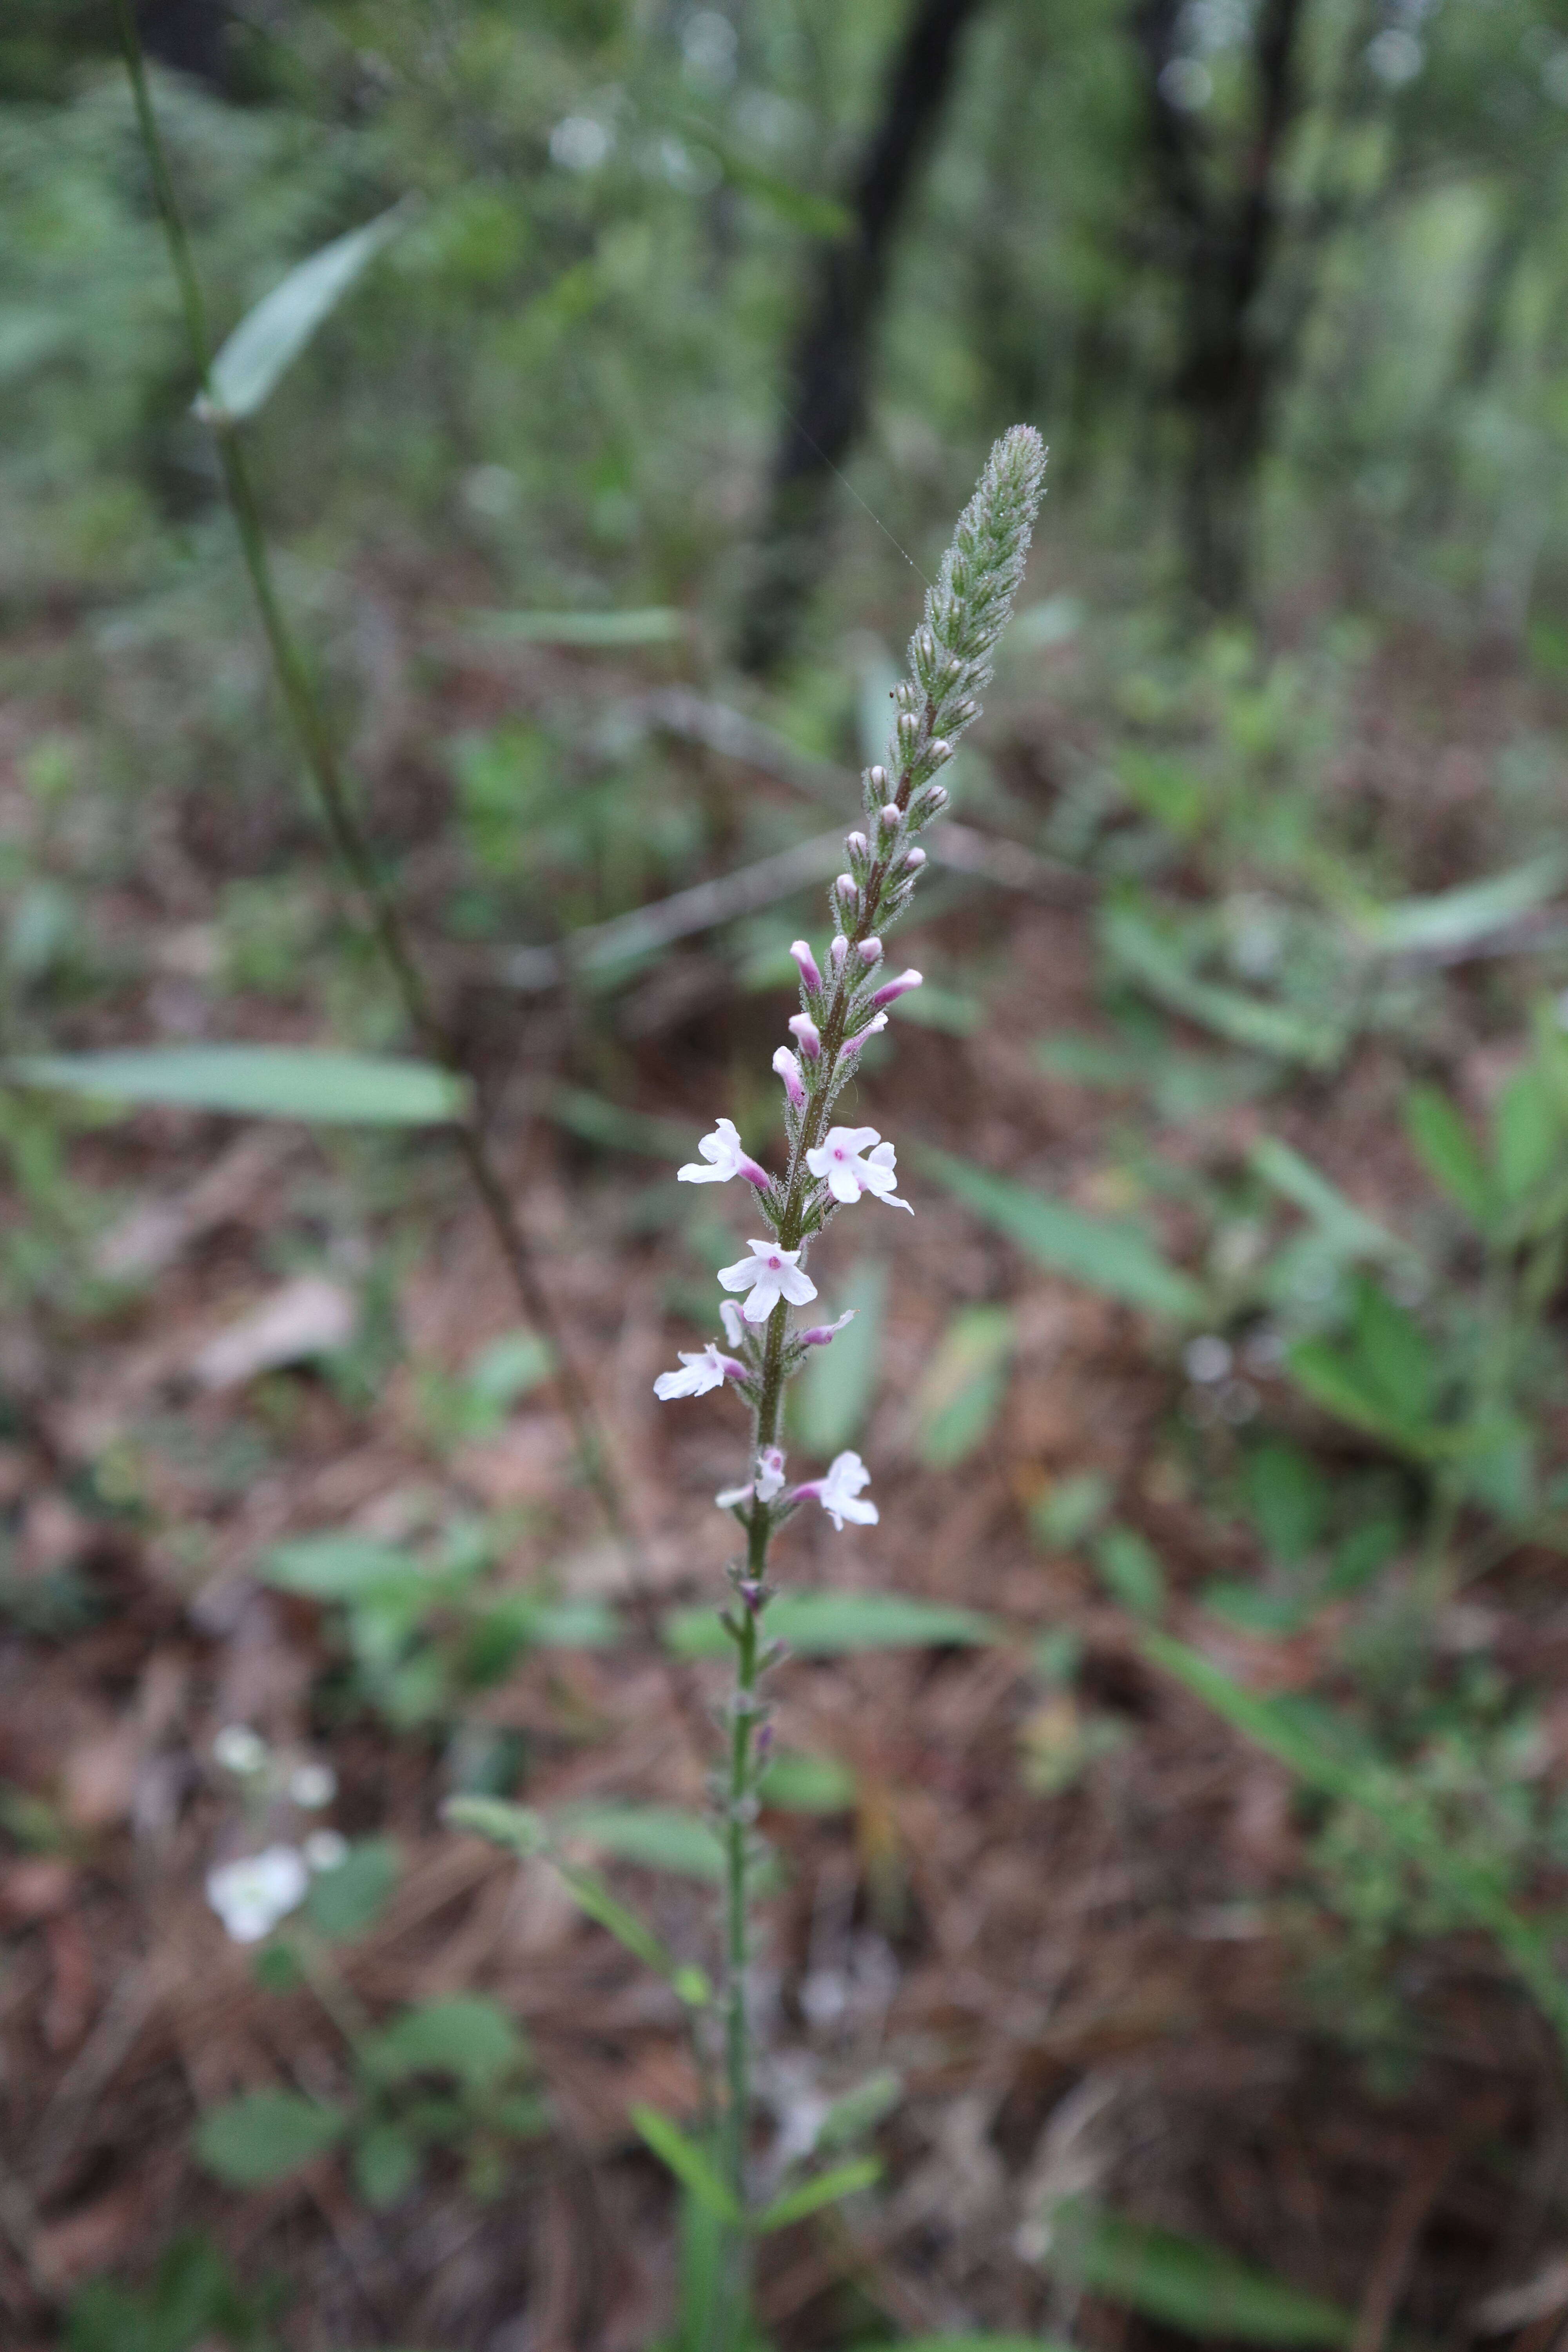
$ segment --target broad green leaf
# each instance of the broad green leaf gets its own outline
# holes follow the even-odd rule
[[[1287,1354],[1287,1367],[1300,1389],[1325,1411],[1377,1437],[1399,1453],[1421,1461],[1436,1459],[1458,1449],[1443,1433],[1405,1422],[1390,1405],[1380,1385],[1374,1384],[1364,1369],[1325,1340],[1309,1340],[1298,1344]]]
[[[324,1601],[356,1602],[374,1593],[401,1592],[405,1587],[416,1589],[426,1582],[425,1572],[411,1556],[380,1541],[350,1534],[329,1534],[295,1539],[270,1549],[260,1559],[255,1571],[261,1580],[279,1589]]]
[[[352,2152],[352,2168],[356,2189],[366,2204],[375,2210],[384,2210],[398,2203],[416,2184],[422,2160],[419,2144],[411,2133],[391,2123],[374,2123],[356,2138]]]
[[[590,1843],[615,1859],[709,1882],[719,1882],[724,1871],[724,1846],[709,1820],[699,1814],[660,1805],[587,1801],[558,1807],[547,1818],[552,1834]]]
[[[483,1795],[465,1795],[450,1798],[443,1808],[443,1818],[454,1828],[468,1831],[524,1858],[547,1851],[550,1833],[542,1817],[534,1809]]]
[[[205,2168],[233,2187],[248,2188],[267,2185],[320,2157],[340,2142],[345,2128],[345,2117],[338,2109],[287,2090],[263,2090],[251,2093],[204,2115],[195,2135],[195,2151]]]
[[[1331,1066],[1343,1052],[1344,1037],[1340,1026],[1289,1007],[1198,978],[1188,971],[1179,953],[1132,908],[1112,908],[1102,919],[1102,940],[1114,964],[1173,1011],[1246,1048],[1321,1070]]]
[[[975,1450],[990,1429],[1005,1393],[1008,1363],[1016,1325],[1010,1310],[995,1307],[963,1308],[950,1323],[916,1390],[913,1407],[919,1452],[925,1465],[937,1468],[953,1467]]]
[[[518,2067],[526,2055],[526,2043],[512,2020],[497,2002],[479,1994],[464,1994],[429,2000],[407,2011],[362,2047],[360,2059],[368,2071],[383,2081],[427,2072],[451,2074],[474,2092],[496,2085]]]
[[[743,2226],[741,2209],[705,2151],[681,2131],[672,2119],[644,2105],[630,2109],[630,2120],[645,2142],[685,2187],[706,2206],[732,2227]]]
[[[980,1646],[1004,1638],[1004,1629],[994,1621],[969,1609],[877,1591],[826,1591],[784,1594],[769,1607],[765,1622],[768,1636],[782,1639],[799,1656],[830,1656],[889,1647]],[[669,1648],[689,1658],[728,1654],[730,1643],[714,1611],[701,1607],[674,1612],[665,1620],[665,1637]]]
[[[1568,1987],[1558,1968],[1552,1939],[1516,1907],[1510,1896],[1504,1864],[1481,1863],[1458,1849],[1428,1810],[1408,1795],[1392,1774],[1367,1753],[1357,1731],[1327,1710],[1287,1697],[1263,1697],[1241,1685],[1199,1652],[1147,1626],[1139,1636],[1144,1654],[1226,1720],[1276,1757],[1306,1785],[1354,1806],[1376,1823],[1394,1847],[1429,1875],[1477,1924],[1492,1933],[1563,2041],[1568,2044]]]
[[[763,1805],[777,1810],[812,1814],[828,1814],[854,1808],[858,1787],[852,1769],[835,1758],[780,1749],[773,1754],[759,1782],[758,1792]]]
[[[1142,1085],[1151,1075],[1150,1056],[1128,1045],[1112,1044],[1079,1033],[1065,1033],[1038,1040],[1034,1047],[1035,1056],[1047,1072],[1078,1085],[1129,1089]]]
[[[1057,2226],[1066,2261],[1089,2290],[1128,2305],[1142,2315],[1200,2336],[1242,2340],[1252,2345],[1332,2347],[1351,2343],[1356,2332],[1355,2315],[1238,2261],[1218,2248],[1108,2212],[1057,2208]]]
[[[1163,1606],[1165,1589],[1163,1571],[1156,1556],[1145,1539],[1134,1530],[1119,1525],[1105,1529],[1094,1545],[1095,1562],[1102,1580],[1122,1606],[1139,1617],[1156,1617]]]
[[[1493,1116],[1493,1153],[1498,1182],[1507,1202],[1517,1204],[1563,1158],[1563,1138],[1554,1090],[1543,1071],[1529,1064],[1516,1073],[1502,1092]]]
[[[1103,1519],[1112,1499],[1112,1485],[1101,1473],[1088,1471],[1052,1480],[1029,1506],[1029,1523],[1034,1536],[1049,1549],[1069,1550],[1081,1542]]]
[[[225,341],[209,372],[210,398],[205,394],[195,405],[206,421],[220,425],[244,419],[260,409],[279,379],[367,266],[402,229],[410,208],[400,203],[363,226],[336,239],[297,267],[250,311]]]
[[[1270,1439],[1255,1447],[1245,1459],[1243,1479],[1250,1515],[1271,1558],[1287,1566],[1297,1565],[1323,1538],[1331,1499],[1328,1480],[1311,1458],[1286,1441]]]
[[[1354,1328],[1358,1361],[1383,1397],[1388,1410],[1399,1417],[1420,1422],[1430,1413],[1438,1397],[1439,1371],[1432,1343],[1418,1323],[1375,1283],[1363,1278],[1358,1286]]]
[[[687,614],[677,607],[656,607],[614,611],[476,611],[465,615],[468,625],[489,638],[583,648],[615,648],[677,641],[686,635],[689,625]]]
[[[1479,1228],[1485,1229],[1491,1211],[1491,1187],[1481,1154],[1466,1121],[1449,1098],[1436,1087],[1422,1085],[1412,1087],[1405,1100],[1405,1121],[1413,1146],[1430,1177]]]
[[[880,1358],[887,1271],[884,1262],[866,1257],[852,1268],[847,1282],[835,1295],[832,1309],[823,1308],[822,1320],[832,1320],[847,1307],[855,1308],[855,1318],[828,1346],[810,1349],[790,1399],[798,1443],[809,1453],[831,1456],[853,1442],[869,1411],[874,1396]]]
[[[1405,1255],[1404,1246],[1393,1234],[1361,1211],[1313,1165],[1279,1139],[1266,1136],[1254,1144],[1248,1157],[1253,1169],[1269,1186],[1301,1210],[1314,1223],[1336,1255],[1348,1259]]]
[[[943,1181],[955,1195],[1041,1265],[1096,1290],[1184,1325],[1203,1319],[1205,1294],[1191,1277],[1167,1263],[1148,1234],[1131,1222],[1101,1220],[929,1146],[915,1146],[912,1153],[921,1167]]]
[[[459,1120],[467,1104],[464,1082],[431,1064],[313,1049],[239,1045],[118,1050],[74,1055],[26,1055],[0,1065],[0,1076],[14,1083],[128,1105],[156,1104],[319,1123],[387,1125],[440,1125]]]
[[[1549,902],[1568,875],[1568,859],[1560,850],[1505,873],[1435,895],[1365,910],[1360,925],[1373,945],[1387,954],[1424,950],[1435,952],[1464,947]]]
[[[401,1856],[396,1843],[388,1838],[353,1842],[345,1859],[336,1867],[316,1875],[306,1898],[305,1916],[319,1935],[332,1942],[350,1942],[371,1928],[385,1908],[401,1874]]]
[[[879,2159],[869,2157],[850,2160],[778,2197],[756,2217],[752,2226],[759,2234],[767,2234],[784,2228],[874,2184],[883,2169]]]

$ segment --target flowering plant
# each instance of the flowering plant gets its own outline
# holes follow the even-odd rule
[[[864,824],[847,835],[846,865],[828,894],[833,931],[824,968],[805,939],[794,942],[802,1008],[788,1023],[794,1042],[774,1053],[772,1066],[783,1082],[787,1160],[784,1176],[773,1176],[744,1150],[733,1121],[722,1117],[679,1176],[688,1182],[745,1181],[766,1234],[748,1240],[749,1255],[719,1271],[726,1352],[715,1339],[656,1381],[656,1394],[666,1401],[732,1385],[752,1409],[749,1477],[716,1497],[746,1531],[745,1556],[729,1570],[737,1600],[723,1620],[738,1657],[728,1712],[729,1760],[721,1789],[726,1847],[725,2158],[731,2197],[746,2210],[748,1880],[757,1859],[752,1832],[769,1734],[758,1679],[780,1652],[764,1638],[772,1537],[805,1500],[816,1499],[835,1523],[875,1524],[878,1507],[864,1495],[871,1475],[857,1452],[840,1453],[822,1476],[789,1485],[779,1439],[785,1387],[813,1347],[828,1345],[847,1318],[793,1330],[790,1312],[817,1297],[807,1265],[811,1246],[836,1215],[867,1199],[913,1212],[897,1194],[896,1148],[873,1127],[833,1123],[832,1115],[868,1039],[888,1026],[889,1008],[922,981],[917,970],[886,976],[883,937],[909,904],[927,856],[917,838],[949,803],[939,774],[973,719],[1025,563],[1043,486],[1045,448],[1033,428],[1016,426],[997,442],[959,524],[909,648],[909,674],[894,690],[895,718],[886,759],[863,775]]]

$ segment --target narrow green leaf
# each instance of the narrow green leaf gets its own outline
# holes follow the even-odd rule
[[[637,2105],[630,2110],[630,2119],[644,2141],[693,2195],[731,2227],[743,2227],[742,2210],[704,2151],[682,2132],[673,2120],[647,2105]]]
[[[1355,2315],[1238,2261],[1218,2248],[1108,2212],[1079,2209],[1077,2230],[1068,2233],[1071,2208],[1057,2208],[1064,2255],[1089,2289],[1125,2304],[1142,2315],[1206,2338],[1237,2339],[1258,2346],[1332,2347],[1348,2345],[1356,2335]]]
[[[1004,1639],[1004,1628],[980,1612],[950,1604],[929,1602],[891,1593],[830,1591],[784,1594],[769,1607],[766,1619],[767,1634],[785,1641],[798,1656],[831,1656],[889,1647],[979,1646]],[[665,1619],[665,1641],[679,1654],[697,1657],[727,1654],[729,1643],[717,1616],[711,1609],[695,1608],[674,1612]]]
[[[505,1333],[479,1351],[463,1372],[463,1383],[475,1396],[504,1412],[551,1375],[555,1360],[549,1340],[523,1328]]]
[[[417,1588],[425,1581],[425,1572],[411,1556],[380,1541],[350,1534],[330,1534],[299,1538],[269,1549],[261,1558],[255,1571],[260,1580],[275,1588],[324,1601],[358,1602],[368,1597]]]
[[[1412,1087],[1405,1101],[1405,1122],[1413,1146],[1430,1177],[1477,1226],[1484,1230],[1490,1215],[1490,1185],[1481,1154],[1466,1121],[1449,1098],[1434,1086]]]
[[[1198,978],[1188,971],[1179,953],[1132,908],[1111,908],[1102,920],[1102,939],[1113,963],[1175,1012],[1247,1049],[1323,1070],[1339,1060],[1345,1040],[1339,1026],[1289,1007]]]
[[[723,1875],[725,1851],[710,1822],[701,1815],[662,1805],[587,1801],[556,1808],[547,1819],[553,1834],[592,1844],[615,1859],[717,1884]]]
[[[1164,1603],[1165,1585],[1163,1569],[1149,1543],[1134,1530],[1121,1526],[1107,1528],[1094,1544],[1094,1558],[1101,1579],[1121,1604],[1137,1617],[1157,1617]]]
[[[888,1269],[882,1261],[866,1257],[852,1268],[847,1282],[836,1293],[831,1309],[824,1308],[822,1320],[832,1320],[847,1307],[855,1309],[855,1318],[829,1345],[808,1351],[799,1381],[792,1392],[793,1416],[800,1445],[812,1454],[832,1456],[853,1441],[862,1426],[874,1399],[880,1359]]]
[[[1447,950],[1468,945],[1550,901],[1568,875],[1568,858],[1559,850],[1515,869],[1429,897],[1409,899],[1365,911],[1360,924],[1373,945],[1385,953]]]
[[[1373,1385],[1365,1372],[1326,1340],[1308,1340],[1290,1349],[1285,1361],[1293,1380],[1305,1394],[1329,1412],[1377,1437],[1402,1454],[1425,1462],[1457,1450],[1440,1433],[1423,1429],[1405,1422],[1390,1406],[1381,1389]]]
[[[1361,1211],[1316,1168],[1277,1137],[1264,1137],[1254,1144],[1248,1156],[1252,1168],[1269,1186],[1301,1210],[1315,1223],[1335,1255],[1343,1258],[1395,1256],[1407,1254],[1396,1237]]]
[[[1015,1318],[1009,1310],[993,1306],[962,1309],[950,1322],[917,1388],[913,1405],[918,1447],[922,1462],[933,1468],[952,1468],[968,1457],[984,1440],[992,1426],[1005,1394],[1008,1360],[1015,1334]]]
[[[1498,1182],[1507,1202],[1516,1203],[1533,1189],[1562,1158],[1562,1136],[1555,1092],[1543,1070],[1529,1064],[1512,1076],[1498,1101],[1493,1118],[1493,1153]]]
[[[551,1093],[546,1105],[547,1115],[561,1127],[584,1139],[608,1149],[672,1163],[694,1157],[696,1135],[693,1128],[615,1104],[581,1088],[559,1086]]]
[[[345,2128],[345,2116],[336,2108],[281,2089],[253,2092],[205,2114],[195,2131],[195,2150],[204,2168],[234,2187],[262,2187],[308,2164],[339,2143]]]
[[[460,1119],[467,1101],[463,1082],[435,1066],[391,1057],[374,1057],[308,1048],[228,1045],[132,1049],[71,1055],[21,1056],[0,1065],[0,1076],[14,1083],[128,1105],[157,1104],[318,1123],[387,1125],[440,1125]]]
[[[761,1778],[757,1790],[763,1805],[773,1809],[812,1814],[828,1814],[852,1809],[857,1800],[858,1781],[852,1769],[837,1759],[787,1750],[776,1750]]]
[[[758,2234],[767,2234],[788,2226],[826,2207],[869,2187],[880,2177],[882,2168],[879,2159],[869,2157],[848,2161],[777,2198],[756,2217],[753,2226]]]
[[[466,624],[489,638],[582,648],[616,648],[678,641],[688,633],[688,615],[679,608],[655,607],[616,611],[475,611],[465,615]]]
[[[211,398],[201,396],[195,406],[206,421],[222,425],[256,414],[280,378],[368,265],[403,228],[411,207],[400,203],[363,226],[338,238],[299,265],[248,313],[225,341],[210,370]]]
[[[1167,1263],[1148,1234],[1135,1223],[1099,1219],[931,1147],[916,1145],[911,1150],[917,1163],[1041,1265],[1096,1290],[1184,1325],[1201,1320],[1205,1310],[1204,1293],[1191,1277]]]

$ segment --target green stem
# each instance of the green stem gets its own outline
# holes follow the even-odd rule
[[[211,337],[190,238],[173,184],[149,89],[132,0],[114,0],[114,10],[138,121],[184,310],[187,335],[213,426],[226,492],[256,604],[278,678],[332,846],[360,898],[411,1028],[427,1053],[460,1076],[463,1068],[437,1017],[401,922],[360,824],[312,677],[279,599],[253,485],[239,440],[211,394]],[[454,1129],[458,1150],[500,1247],[526,1318],[552,1345],[562,1400],[584,1476],[617,1543],[630,1545],[630,1518],[591,1394],[538,1273],[533,1252],[476,1117],[468,1114]],[[629,1597],[640,1631],[662,1653],[657,1603],[628,1564]],[[705,1744],[707,1726],[685,1676],[675,1680],[683,1716]]]

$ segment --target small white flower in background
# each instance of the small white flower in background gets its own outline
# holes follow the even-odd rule
[[[785,1460],[783,1450],[776,1446],[769,1446],[760,1454],[753,1481],[743,1486],[724,1490],[715,1497],[716,1504],[721,1508],[735,1508],[756,1497],[764,1503],[772,1501],[784,1486]]]
[[[206,1874],[206,1896],[232,1941],[243,1944],[262,1940],[302,1900],[310,1881],[306,1859],[292,1846],[276,1845],[258,1853],[215,1868]]]
[[[591,116],[576,115],[564,118],[554,126],[549,140],[550,157],[558,166],[579,173],[596,170],[607,158],[614,143],[613,133],[606,126]]]
[[[728,1182],[739,1174],[762,1190],[769,1181],[766,1172],[744,1150],[733,1122],[726,1118],[719,1118],[713,1133],[700,1139],[698,1150],[706,1166],[695,1162],[684,1164],[678,1171],[678,1181],[698,1183]]]
[[[710,1341],[700,1352],[677,1350],[683,1370],[662,1372],[654,1382],[655,1393],[661,1401],[704,1394],[721,1386],[727,1377],[742,1375],[745,1368],[721,1354],[715,1342]]]
[[[794,1490],[797,1498],[816,1497],[840,1532],[847,1518],[858,1524],[877,1524],[879,1515],[876,1504],[858,1499],[870,1481],[870,1475],[858,1454],[849,1449],[837,1455],[823,1479],[806,1482]]]
[[[307,1762],[296,1768],[289,1780],[289,1793],[295,1804],[306,1811],[320,1811],[331,1802],[337,1792],[338,1784],[336,1773],[330,1766],[315,1762]]]
[[[785,1250],[770,1238],[750,1240],[752,1257],[719,1270],[718,1278],[722,1286],[732,1293],[750,1292],[742,1311],[746,1321],[755,1325],[765,1321],[781,1298],[797,1306],[817,1297],[816,1285],[798,1266],[800,1249]]]
[[[881,1140],[875,1128],[830,1128],[823,1144],[806,1153],[807,1166],[841,1203],[854,1203],[866,1192],[912,1213],[911,1204],[896,1197],[895,1147]],[[869,1160],[859,1157],[869,1150]]]
[[[1183,1360],[1189,1378],[1199,1384],[1213,1384],[1226,1380],[1232,1369],[1233,1352],[1228,1343],[1217,1334],[1202,1334],[1189,1342],[1184,1351]]]
[[[229,1724],[220,1729],[214,1740],[212,1752],[216,1762],[224,1769],[240,1778],[252,1777],[265,1768],[268,1755],[267,1744],[254,1729],[244,1724]]]
[[[319,1874],[331,1872],[342,1866],[349,1855],[349,1842],[336,1830],[321,1829],[313,1832],[306,1839],[303,1850],[304,1859],[311,1872]]]

